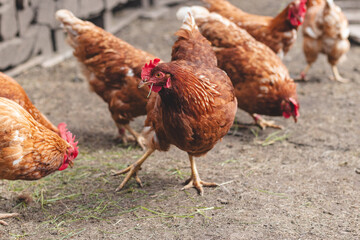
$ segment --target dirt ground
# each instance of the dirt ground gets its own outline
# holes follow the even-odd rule
[[[272,119],[286,127],[280,131],[269,129],[261,131],[255,126],[239,129],[232,135],[226,136],[212,151],[197,161],[200,174],[204,180],[215,181],[222,184],[216,189],[205,189],[204,197],[200,197],[194,189],[180,191],[183,182],[190,174],[190,166],[186,153],[174,148],[167,152],[156,152],[144,164],[140,174],[145,187],[139,188],[133,179],[121,192],[113,192],[124,177],[112,177],[109,171],[120,169],[135,161],[142,153],[139,147],[118,145],[113,141],[117,132],[106,105],[96,94],[89,92],[87,82],[77,78],[76,61],[72,58],[54,67],[46,69],[36,67],[22,74],[16,78],[23,86],[37,107],[55,123],[65,121],[79,140],[80,152],[75,167],[34,182],[14,181],[0,181],[0,212],[19,212],[20,217],[8,220],[9,226],[0,226],[0,239],[321,239],[360,239],[360,151],[359,147],[360,91],[360,47],[353,44],[345,62],[339,65],[340,72],[352,81],[346,85],[329,81],[330,69],[324,56],[320,57],[309,73],[310,81],[298,83],[298,94],[301,105],[299,123],[278,117]],[[173,34],[181,24],[173,17],[178,5],[159,20],[136,20],[117,35],[132,44],[169,61]],[[249,12],[270,15],[275,15],[288,1],[253,0],[232,2]],[[302,38],[300,33],[296,44],[284,59],[293,77],[297,77],[305,65],[301,44]],[[33,197],[33,203],[27,204],[17,201],[17,196],[24,191]],[[236,118],[241,122],[252,123],[246,113],[239,110]],[[144,117],[140,117],[132,125],[139,130],[142,126]]]

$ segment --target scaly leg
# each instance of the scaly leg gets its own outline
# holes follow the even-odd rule
[[[116,122],[116,125],[118,129],[119,135],[116,137],[115,141],[118,141],[124,144],[125,145],[129,144],[128,143],[128,140],[130,140],[126,133],[125,128],[124,130],[124,125],[118,124]]]
[[[338,69],[336,65],[330,66],[332,67],[333,77],[334,75],[334,80],[335,80],[342,83],[348,83],[349,81],[349,80],[344,78],[339,74]]]
[[[0,219],[4,219],[18,216],[20,214],[16,213],[6,213],[4,214],[0,214]],[[3,225],[7,226],[8,224],[4,221],[0,220],[0,224]]]
[[[134,130],[133,130],[129,124],[124,125],[124,127],[133,135],[137,142],[143,150],[146,150],[145,143],[146,145],[146,141],[144,137],[140,134]]]
[[[119,136],[116,138],[119,140],[124,144],[127,145],[129,141],[136,141],[143,150],[146,150],[145,143],[146,145],[146,141],[144,137],[140,134],[133,130],[129,124],[121,125],[123,124],[116,124],[119,130]],[[129,131],[132,136],[128,136],[126,133],[125,129]]]
[[[300,80],[307,81],[306,76],[311,66],[312,65],[308,63],[304,70],[301,72],[300,76]]]
[[[121,175],[122,174],[127,173],[126,177],[125,178],[115,191],[118,191],[122,189],[132,176],[134,176],[135,179],[138,184],[142,187],[142,184],[140,179],[138,176],[138,171],[140,170],[142,163],[156,150],[152,149],[148,149],[142,157],[134,163],[128,167],[122,170],[117,172],[113,171],[113,176]]]
[[[189,159],[191,164],[191,171],[192,171],[190,179],[189,179],[185,182],[186,186],[183,187],[182,190],[188,189],[192,187],[196,188],[201,196],[203,195],[203,186],[206,187],[216,187],[219,185],[216,183],[210,183],[202,181],[199,176],[196,166],[195,159],[194,161],[193,156],[189,155]]]
[[[256,114],[252,114],[251,116],[252,116],[254,120],[256,125],[257,125],[262,129],[266,129],[266,127],[269,127],[279,129],[283,129],[283,127],[279,125],[277,125],[272,121],[268,121],[263,119],[260,115]]]

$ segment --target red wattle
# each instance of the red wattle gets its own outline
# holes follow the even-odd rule
[[[65,170],[68,166],[69,165],[67,161],[66,162],[67,158],[67,156],[65,153],[63,163],[59,168],[58,170],[61,171]]]
[[[158,92],[162,89],[162,86],[159,86],[153,85],[151,88],[152,91],[157,93]]]
[[[292,115],[286,112],[283,112],[282,114],[285,119],[286,117],[286,119],[290,117]]]

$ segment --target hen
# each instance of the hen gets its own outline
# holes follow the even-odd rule
[[[140,86],[146,85],[150,86],[150,90],[158,93],[150,99],[149,108],[144,131],[147,138],[147,151],[138,161],[114,175],[127,173],[126,177],[117,189],[121,190],[131,177],[135,176],[136,180],[141,186],[141,182],[137,174],[142,164],[154,150],[167,151],[171,144],[188,153],[192,173],[190,179],[186,181],[186,185],[183,189],[195,187],[202,196],[204,187],[218,186],[216,183],[208,183],[201,180],[196,167],[194,157],[200,157],[212,149],[218,140],[225,136],[232,124],[237,110],[237,102],[232,84],[225,72],[216,67],[217,63],[216,57],[208,41],[200,34],[192,16],[188,14],[182,26],[177,32],[178,39],[174,44],[172,50],[172,62],[158,64],[159,58],[152,61],[142,69],[142,82]]]
[[[191,11],[195,19],[201,33],[213,44],[218,62],[218,66],[226,72],[230,78],[234,86],[236,95],[238,102],[238,107],[249,113],[261,128],[269,127],[282,128],[274,123],[263,120],[258,114],[274,116],[279,116],[283,115],[286,118],[293,117],[296,123],[299,113],[299,105],[296,92],[296,85],[291,78],[287,69],[278,56],[269,48],[262,43],[257,41],[244,30],[238,27],[227,19],[216,13],[211,13],[205,8],[198,6],[180,8],[177,14],[180,20],[186,12]]]
[[[282,11],[275,17],[261,16],[247,13],[234,6],[226,0],[202,0],[210,6],[208,8],[210,12],[215,12],[228,19],[244,29],[257,40],[263,43],[269,47],[282,58],[289,50],[296,40],[298,27],[302,24],[306,11],[306,5],[305,7],[306,0],[294,0]]]
[[[82,71],[89,83],[92,90],[96,92],[108,105],[112,117],[115,122],[119,132],[119,138],[126,144],[129,139],[125,132],[126,128],[136,139],[140,146],[144,149],[143,138],[134,130],[130,127],[129,123],[136,117],[146,114],[147,92],[145,89],[138,89],[138,84],[141,79],[141,69],[144,64],[155,57],[148,53],[138,49],[102,29],[87,21],[83,21],[77,18],[70,12],[66,10],[58,10],[55,17],[63,24],[64,28],[68,35],[68,42],[74,49],[73,53],[77,58],[81,66]]]
[[[312,6],[309,8],[305,18],[303,29],[304,40],[303,41],[303,48],[307,63],[307,66],[301,74],[301,79],[306,80],[306,75],[312,65],[316,60],[319,53],[326,54],[333,73],[334,79],[340,82],[348,82],[348,80],[343,78],[339,73],[336,65],[340,62],[350,48],[350,43],[348,39],[350,31],[348,21],[342,12],[340,7],[339,7],[331,0],[322,1],[316,0],[318,1],[310,1]]]
[[[67,131],[65,124],[59,124],[59,130],[60,136],[47,128],[38,122],[22,107],[13,101],[6,98],[0,97],[0,179],[17,180],[34,180],[39,179],[57,170],[61,171],[72,165],[74,160],[78,154],[77,142],[74,142],[74,138],[71,133]],[[0,214],[0,219],[15,216],[10,214]],[[2,225],[5,222],[1,221]]]
[[[8,76],[0,72],[0,97],[4,97],[14,101],[17,103],[30,113],[31,116],[37,121],[49,129],[59,134],[59,132],[58,128],[51,123],[32,103],[27,95],[25,91],[15,80]]]

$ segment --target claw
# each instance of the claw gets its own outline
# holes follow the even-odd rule
[[[130,179],[133,175],[136,181],[139,185],[141,187],[143,186],[141,181],[138,175],[138,172],[141,168],[142,163],[154,152],[154,149],[148,149],[146,153],[137,161],[128,167],[122,170],[115,172],[117,171],[112,171],[112,176],[116,176],[121,175],[125,173],[127,173],[127,174],[121,184],[116,188],[115,192],[120,191],[126,184]]]
[[[197,189],[198,192],[202,197],[204,192],[203,187],[216,187],[219,185],[216,183],[210,183],[202,181],[199,176],[196,166],[195,161],[191,155],[189,155],[189,161],[190,159],[192,173],[190,178],[185,182],[186,185],[180,190],[183,190],[188,189],[193,187]]]
[[[195,179],[195,181],[193,177],[190,177],[185,183],[186,185],[180,190],[185,190],[193,187],[197,189],[198,192],[202,197],[204,192],[203,187],[216,187],[220,186],[216,183],[212,182],[205,182],[200,179]]]
[[[19,216],[19,214],[17,213],[8,213],[4,214],[0,214],[0,219],[2,219],[14,217]],[[9,225],[4,221],[0,220],[0,224],[5,226]]]
[[[283,126],[279,125],[277,125],[273,122],[275,121],[268,121],[263,119],[260,115],[256,114],[252,114],[252,116],[254,120],[256,125],[258,125],[262,130],[266,129],[266,127],[269,127],[277,129],[283,129]]]

